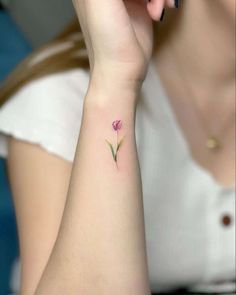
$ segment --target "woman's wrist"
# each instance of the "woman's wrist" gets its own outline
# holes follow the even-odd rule
[[[105,76],[92,75],[90,81],[88,90],[85,99],[85,104],[100,107],[106,107],[113,106],[114,109],[119,106],[119,107],[130,108],[136,108],[137,102],[139,95],[142,83],[141,81],[127,81],[110,77]]]

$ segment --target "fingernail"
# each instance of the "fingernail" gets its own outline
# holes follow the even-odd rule
[[[174,0],[175,7],[178,8],[179,6],[179,0]]]
[[[160,21],[164,21],[163,20],[165,13],[165,9],[163,9],[160,19]]]

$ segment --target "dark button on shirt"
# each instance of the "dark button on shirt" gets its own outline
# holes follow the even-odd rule
[[[226,214],[225,213],[222,217],[221,221],[224,226],[228,226],[231,225],[232,221],[232,219],[230,215]]]

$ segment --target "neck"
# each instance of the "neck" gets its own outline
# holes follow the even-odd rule
[[[235,20],[234,16],[230,17],[228,13],[221,6],[220,0],[209,1],[200,0],[196,1],[182,1],[182,6],[176,16],[178,20],[175,27],[162,48],[171,55],[178,68],[184,75],[184,77],[191,77],[192,83],[199,86],[203,89],[209,89],[209,87],[216,90],[221,89],[232,89],[235,80],[235,45],[234,26]],[[172,17],[171,12],[169,17]]]

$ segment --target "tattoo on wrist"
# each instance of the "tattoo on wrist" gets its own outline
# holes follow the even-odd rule
[[[117,169],[118,169],[118,152],[120,149],[124,140],[124,138],[123,136],[121,140],[119,140],[119,130],[121,130],[122,126],[122,121],[120,120],[115,120],[114,122],[113,120],[112,127],[113,129],[116,133],[116,147],[114,148],[111,142],[106,139],[106,141],[110,148],[112,155],[114,161],[115,161]]]

